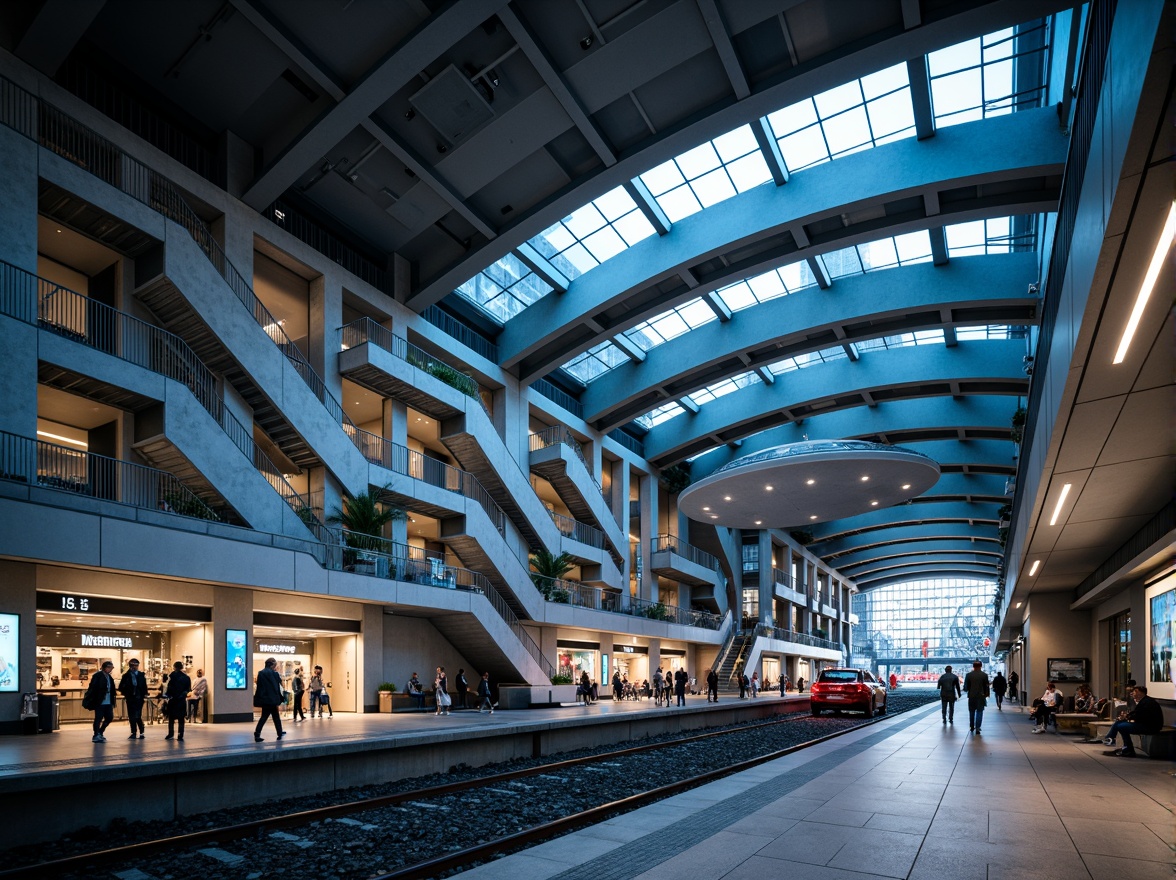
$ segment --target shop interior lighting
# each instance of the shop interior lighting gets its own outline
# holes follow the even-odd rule
[[[81,441],[60,435],[38,430],[37,433],[38,436],[58,441],[79,447],[83,449],[87,449],[89,444],[85,441]]]
[[[1040,560],[1035,560],[1032,565],[1028,573],[1028,577],[1033,577],[1036,573],[1040,565]]]
[[[1065,501],[1073,485],[1067,482],[1063,486],[1049,523],[1050,526],[1055,526],[1059,518]]]
[[[1162,267],[1176,231],[1176,202],[1173,202],[1152,257],[1112,363],[1117,365],[1123,362]]]

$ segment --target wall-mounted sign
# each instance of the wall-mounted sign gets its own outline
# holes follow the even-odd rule
[[[240,629],[226,629],[225,660],[226,690],[241,690],[248,688],[248,670],[246,653],[247,643],[247,631]]]
[[[38,611],[130,617],[202,622],[211,621],[211,607],[151,602],[102,596],[91,596],[67,593],[36,591],[36,606]]]
[[[648,654],[648,648],[640,646],[614,645],[613,647],[614,653],[621,654]]]
[[[17,692],[19,688],[19,640],[20,618],[18,614],[4,613],[0,615],[0,692]]]
[[[36,642],[40,649],[59,648],[121,650],[158,650],[160,641],[159,634],[124,630],[103,630],[64,628],[42,625],[37,627]]]
[[[284,655],[313,654],[314,641],[264,638],[254,638],[254,653],[270,655]]]

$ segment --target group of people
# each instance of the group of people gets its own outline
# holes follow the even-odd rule
[[[672,672],[659,666],[653,676],[653,681],[644,680],[639,684],[631,682],[618,670],[614,672],[611,682],[614,701],[653,697],[656,705],[670,706],[672,697],[676,697],[676,706],[685,706],[685,698],[691,685],[689,674],[682,668]]]
[[[766,675],[761,685],[758,672],[753,672],[749,678],[744,671],[737,675],[739,687],[739,699],[756,698],[761,691],[767,693],[778,688],[780,696],[784,696],[793,685],[787,674],[782,674],[777,682],[773,683],[770,677]],[[715,675],[714,700],[717,703],[717,675],[712,669],[711,674]],[[803,691],[804,678],[799,678],[797,682],[798,693]],[[709,682],[710,677],[708,674],[708,701],[710,693]]]
[[[305,695],[309,693],[309,702],[310,718],[323,717],[323,710],[327,709],[327,718],[333,718],[333,710],[327,688],[330,684],[324,682],[323,667],[316,665],[308,683],[304,678],[302,667],[296,668],[292,678],[290,691],[292,702],[291,716],[295,722],[306,721],[306,714],[302,705]]]
[[[961,680],[952,670],[952,666],[946,666],[936,685],[940,695],[942,724],[954,725],[954,707],[957,700],[967,693],[969,720],[969,731],[975,735],[981,734],[984,713],[988,698],[993,691],[994,685],[983,671],[981,661],[974,661],[972,670]]]
[[[468,702],[469,685],[464,668],[459,669],[455,679],[456,699],[448,693],[448,677],[443,666],[437,666],[433,687],[435,715],[450,715],[450,708],[470,709]],[[414,701],[418,710],[422,711],[426,708],[425,689],[418,673],[414,671],[405,686],[405,691]],[[489,710],[490,715],[494,713],[494,705],[491,698],[491,689],[488,672],[484,672],[477,686],[478,708],[479,713]]]
[[[130,729],[130,740],[145,738],[144,709],[151,695],[146,673],[141,671],[139,658],[130,658],[127,664],[127,669],[116,686],[113,675],[114,663],[109,660],[103,662],[99,671],[92,676],[82,701],[83,708],[94,713],[92,743],[106,743],[105,731],[113,721],[117,694],[123,697]],[[197,669],[195,682],[184,671],[184,663],[175,661],[171,675],[163,675],[157,698],[163,707],[163,714],[168,720],[168,732],[164,739],[184,741],[185,721],[197,722],[201,703],[207,692],[208,684],[202,669]]]

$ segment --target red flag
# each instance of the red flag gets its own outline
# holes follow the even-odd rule
[[[928,655],[928,640],[923,640],[921,645],[922,655],[925,659]]]

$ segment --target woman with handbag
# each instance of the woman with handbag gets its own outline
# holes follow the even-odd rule
[[[451,704],[451,699],[447,693],[447,678],[443,665],[437,668],[437,675],[435,681],[435,697],[436,715],[449,715],[449,708]]]

